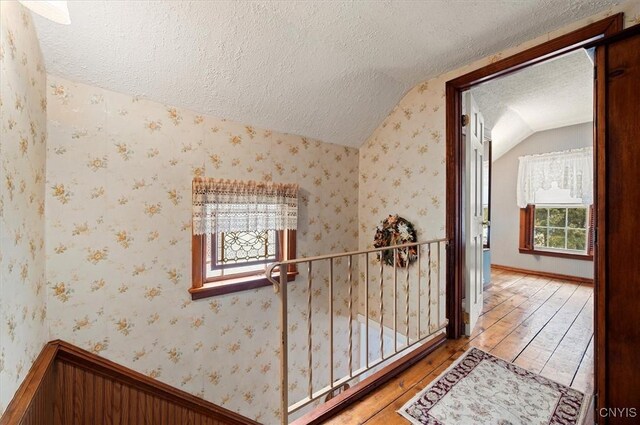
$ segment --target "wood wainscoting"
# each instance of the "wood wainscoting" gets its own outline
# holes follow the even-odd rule
[[[179,424],[208,425],[238,424],[259,425],[254,421],[105,359],[60,340],[56,340],[47,344],[37,359],[0,420],[0,425],[23,425],[134,424],[170,425]]]

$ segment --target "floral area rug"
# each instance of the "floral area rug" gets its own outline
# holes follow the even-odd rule
[[[581,424],[583,415],[589,400],[579,391],[557,383],[476,348],[472,348],[467,351],[450,367],[427,387],[402,407],[398,412],[413,424],[446,425],[566,425]]]

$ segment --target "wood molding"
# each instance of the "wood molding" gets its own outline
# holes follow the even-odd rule
[[[28,423],[26,420],[31,411],[40,389],[44,387],[44,383],[48,376],[52,375],[55,361],[58,351],[58,344],[48,343],[42,350],[24,379],[4,413],[0,419],[0,425],[4,425],[23,424]]]
[[[445,334],[441,334],[433,339],[425,343],[420,347],[400,358],[369,377],[321,405],[317,408],[291,423],[291,425],[314,425],[323,423],[333,416],[370,393],[391,379],[418,362],[443,344],[447,339]]]
[[[480,68],[450,81],[453,86],[465,90],[474,85],[502,76],[512,73],[527,67],[591,44],[606,36],[610,36],[621,31],[624,25],[624,13],[619,13],[595,22],[578,29],[505,58]]]
[[[537,276],[566,281],[576,282],[581,283],[593,285],[595,281],[591,278],[587,278],[549,272],[531,270],[507,266],[492,264],[492,269],[500,270],[510,272],[520,273]]]
[[[519,251],[520,254],[524,254],[542,256],[570,259],[584,261],[588,261],[592,262],[594,258],[593,255],[585,254],[575,254],[567,252],[562,252],[548,251],[533,249],[528,249],[520,248]]]
[[[29,372],[0,421],[0,425],[10,425],[43,424],[43,422],[25,422],[24,418],[29,414],[29,410],[47,372],[54,377],[55,383],[48,397],[52,410],[51,418],[53,424],[68,424],[71,417],[76,418],[82,415],[81,409],[94,401],[83,392],[81,396],[72,392],[84,378],[88,382],[101,381],[101,394],[96,394],[98,403],[119,398],[124,388],[131,395],[140,393],[147,403],[144,419],[161,417],[166,420],[154,422],[160,424],[171,424],[177,415],[203,420],[207,423],[238,425],[259,425],[257,422],[231,411],[137,372],[61,340],[54,340],[46,345]],[[97,406],[93,406],[93,414],[112,417],[115,413],[130,417],[140,417],[138,411],[129,405],[130,411],[119,410],[109,411],[107,406],[102,405],[103,413]],[[81,391],[85,391],[89,384],[80,385]],[[71,375],[64,375],[65,370],[71,371]],[[84,417],[90,422],[92,418]],[[85,378],[83,374],[90,375]]]
[[[462,142],[461,123],[462,108],[461,99],[462,92],[477,84],[514,72],[557,56],[580,48],[604,37],[612,36],[622,30],[624,22],[623,13],[618,13],[498,61],[446,82],[445,98],[446,120],[446,226],[450,249],[447,252],[446,264],[447,276],[446,281],[448,298],[446,310],[449,321],[447,332],[451,338],[458,338],[465,332],[462,317],[462,298],[465,266],[464,201],[463,197],[465,176],[464,163],[464,146]]]
[[[640,401],[640,370],[637,366],[637,350],[640,340],[637,324],[640,314],[637,304],[640,295],[637,276],[640,269],[639,255],[640,249],[635,241],[635,236],[640,228],[640,218],[636,207],[640,199],[637,182],[640,174],[637,164],[640,157],[640,146],[637,142],[637,134],[640,129],[638,83],[640,76],[640,25],[636,25],[602,41],[596,47],[595,114],[596,156],[595,160],[596,226],[595,250],[596,254],[595,317],[595,368],[596,412],[603,408],[638,405]],[[612,417],[597,415],[598,423],[609,424],[636,423],[637,419]]]
[[[216,284],[207,283],[201,287],[195,288],[191,288],[188,290],[193,300],[201,299],[219,295],[259,288],[273,285],[263,274],[242,278],[238,278],[237,281],[221,281]],[[289,282],[294,281],[298,273],[294,271],[287,273],[287,281]]]

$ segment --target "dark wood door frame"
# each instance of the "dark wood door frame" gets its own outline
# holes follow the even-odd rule
[[[449,320],[447,331],[449,338],[459,338],[464,332],[462,308],[462,297],[464,280],[465,254],[465,237],[464,228],[465,224],[464,185],[465,178],[464,159],[464,146],[462,142],[462,92],[476,85],[511,73],[582,47],[603,37],[611,35],[623,30],[623,14],[619,13],[506,58],[488,65],[449,81],[446,84],[446,229],[449,242],[447,256],[447,316]],[[596,281],[595,293],[596,306],[598,302],[598,285]]]

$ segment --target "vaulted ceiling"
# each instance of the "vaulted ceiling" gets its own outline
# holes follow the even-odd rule
[[[471,89],[472,94],[485,119],[485,128],[489,130],[492,143],[492,157],[494,161],[535,132],[593,121],[593,63],[588,53],[581,49],[527,68],[500,78],[495,79]]]
[[[530,39],[618,4],[619,0],[460,1],[433,0],[429,1],[252,1],[69,1],[71,25],[63,26],[36,16],[36,23],[48,72],[73,80],[257,126],[357,147],[366,139],[407,91],[421,81]]]

